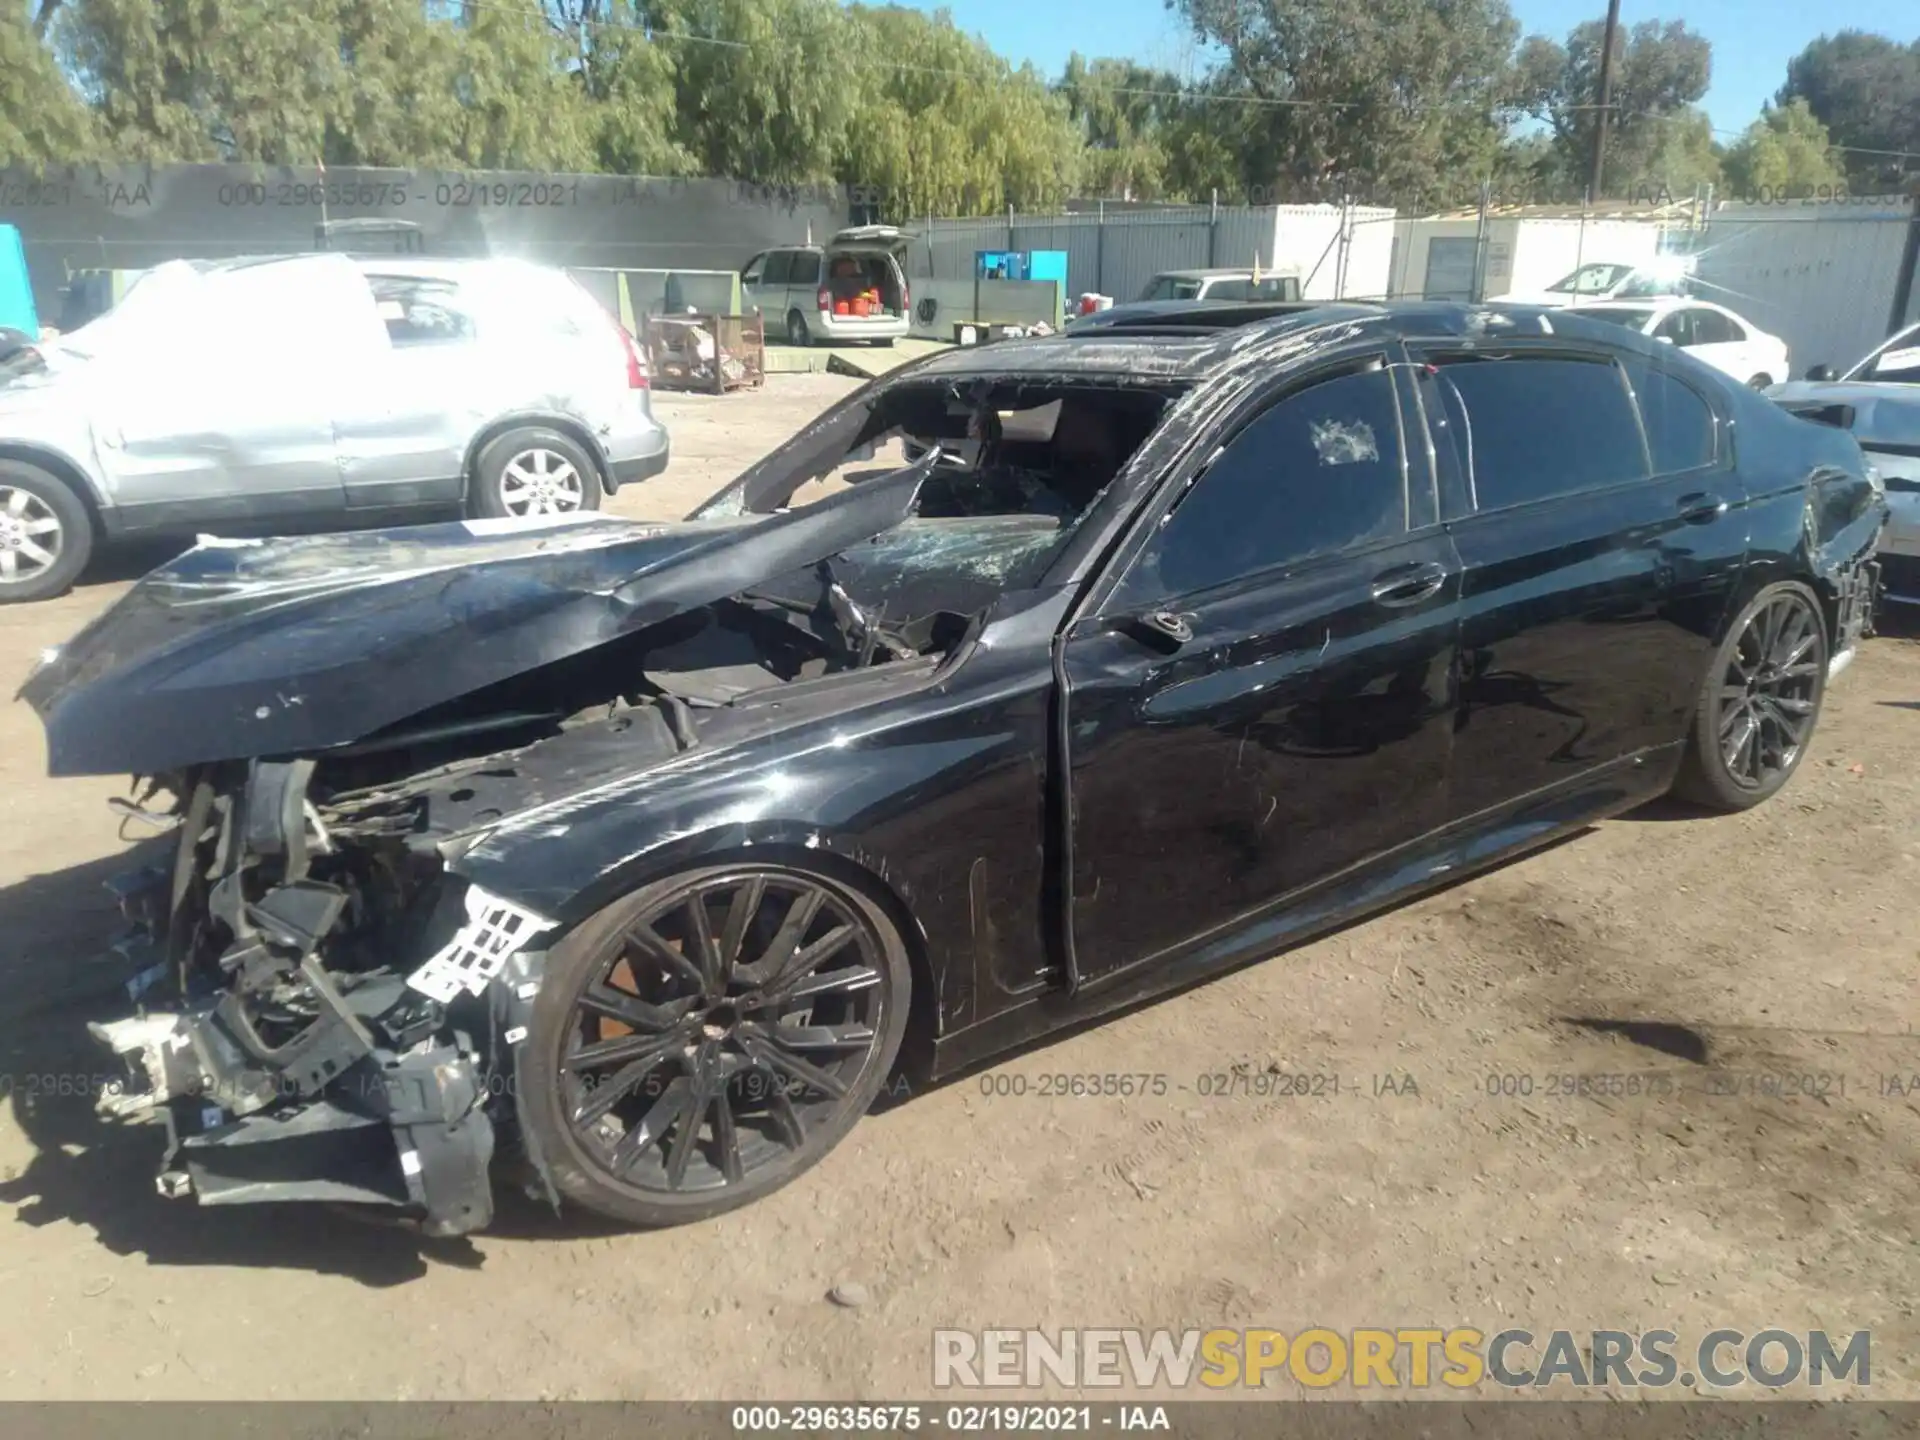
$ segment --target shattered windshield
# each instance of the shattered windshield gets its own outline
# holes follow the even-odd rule
[[[988,376],[956,382],[908,381],[849,399],[696,511],[697,519],[794,511],[896,471],[939,452],[911,519],[894,535],[871,542],[880,549],[903,544],[902,565],[942,565],[965,553],[970,568],[1011,588],[1034,583],[1093,504],[1157,427],[1170,398],[1160,391],[1110,383],[1054,383]]]

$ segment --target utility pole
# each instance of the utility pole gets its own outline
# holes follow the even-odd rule
[[[1598,105],[1588,193],[1588,204],[1596,203],[1602,194],[1605,149],[1608,135],[1615,42],[1619,23],[1620,0],[1610,0],[1604,30],[1599,84]]]

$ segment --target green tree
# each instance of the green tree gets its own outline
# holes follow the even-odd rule
[[[1677,193],[1673,178],[1656,172],[1659,162],[1680,163],[1696,174],[1700,168],[1698,125],[1683,113],[1703,97],[1711,80],[1711,43],[1681,22],[1647,21],[1616,37],[1604,182],[1606,193],[1621,197],[1664,187]],[[1597,116],[1604,27],[1596,21],[1576,26],[1563,45],[1542,36],[1530,36],[1521,46],[1517,63],[1529,110],[1551,126],[1566,174],[1580,178],[1582,190],[1589,172]],[[1677,142],[1669,129],[1677,124],[1694,128]]]
[[[455,24],[430,18],[420,0],[339,0],[337,16],[341,70],[328,111],[325,160],[336,165],[453,167],[460,164],[461,105],[454,88],[461,62],[461,35]]]
[[[694,161],[677,137],[674,42],[649,39],[638,0],[548,0],[556,28],[575,47],[571,66],[591,107],[595,132],[596,168],[613,173],[640,175],[675,175],[689,172]]]
[[[1844,184],[1846,176],[1838,155],[1832,150],[1827,127],[1814,115],[1806,99],[1798,97],[1768,108],[1726,152],[1725,163],[1726,181],[1736,194],[1751,196],[1761,194],[1813,195],[1821,188]]]
[[[878,192],[889,216],[998,213],[1008,206],[1030,210],[1056,206],[1076,189],[1084,142],[1066,103],[1030,65],[1013,68],[981,41],[957,30],[947,12],[851,5],[844,12],[856,32],[844,69],[858,96],[838,170],[840,180]]]
[[[1056,88],[1067,104],[1069,115],[1079,129],[1085,149],[1081,187],[1086,194],[1148,200],[1170,198],[1168,134],[1182,103],[1182,89],[1176,77],[1122,59],[1100,58],[1088,60],[1076,53],[1071,54]]]
[[[1857,191],[1898,190],[1911,175],[1920,172],[1920,39],[1907,46],[1882,36],[1851,30],[1816,39],[1788,64],[1787,81],[1776,98],[1781,105],[1800,98],[1826,128],[1834,145],[1843,147],[1849,182]]]
[[[271,0],[72,0],[55,17],[52,28],[70,69],[78,77],[96,113],[104,149],[116,159],[135,161],[211,161],[224,159],[276,163],[311,163],[321,158],[330,103],[341,78],[337,33],[329,0],[290,6]]]
[[[833,0],[663,0],[647,9],[658,43],[672,50],[677,122],[675,138],[703,173],[774,184],[796,184],[831,180],[845,144],[860,92],[859,77],[848,72],[854,38],[848,17]]]
[[[91,114],[61,72],[42,35],[57,6],[57,0],[44,0],[30,11],[24,0],[0,1],[0,74],[7,78],[0,92],[0,165],[40,166],[93,159],[97,138]]]
[[[586,171],[594,165],[598,137],[587,94],[565,63],[578,54],[573,40],[556,32],[541,0],[487,0],[463,6],[453,91],[458,103],[452,150],[460,163],[487,168]]]
[[[1360,192],[1411,206],[1440,195],[1464,176],[1484,175],[1498,147],[1513,97],[1511,59],[1517,27],[1504,0],[1381,0],[1365,5],[1348,0],[1174,0],[1202,43],[1223,48],[1219,94],[1237,98],[1246,114],[1231,120],[1243,183],[1253,191],[1306,200]],[[1224,100],[1214,107],[1223,117],[1233,106]]]

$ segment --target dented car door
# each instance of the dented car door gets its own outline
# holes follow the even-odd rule
[[[334,517],[344,508],[333,426],[334,391],[340,377],[361,370],[381,337],[364,281],[344,256],[317,256],[268,266],[248,266],[204,276],[124,333],[90,374],[90,416],[103,469],[128,530]]]
[[[1379,357],[1247,405],[1192,486],[1150,525],[1111,592],[1069,630],[1064,645],[1071,829],[1071,936],[1081,984],[1145,962],[1419,837],[1443,823],[1449,771],[1459,564],[1437,517],[1423,445],[1406,445],[1401,383]],[[1418,456],[1410,487],[1406,453]]]

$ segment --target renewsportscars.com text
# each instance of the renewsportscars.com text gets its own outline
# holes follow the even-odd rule
[[[1314,1389],[1469,1389],[1489,1384],[1510,1389],[1760,1387],[1871,1385],[1871,1332],[1863,1330],[1835,1336],[1823,1331],[1714,1329],[1691,1341],[1670,1330],[1549,1330],[1395,1327],[1285,1331],[1270,1329],[1151,1330],[1117,1329],[934,1331],[932,1380],[937,1389],[1032,1388],[1051,1383],[1071,1387],[1259,1388],[1288,1379]]]

